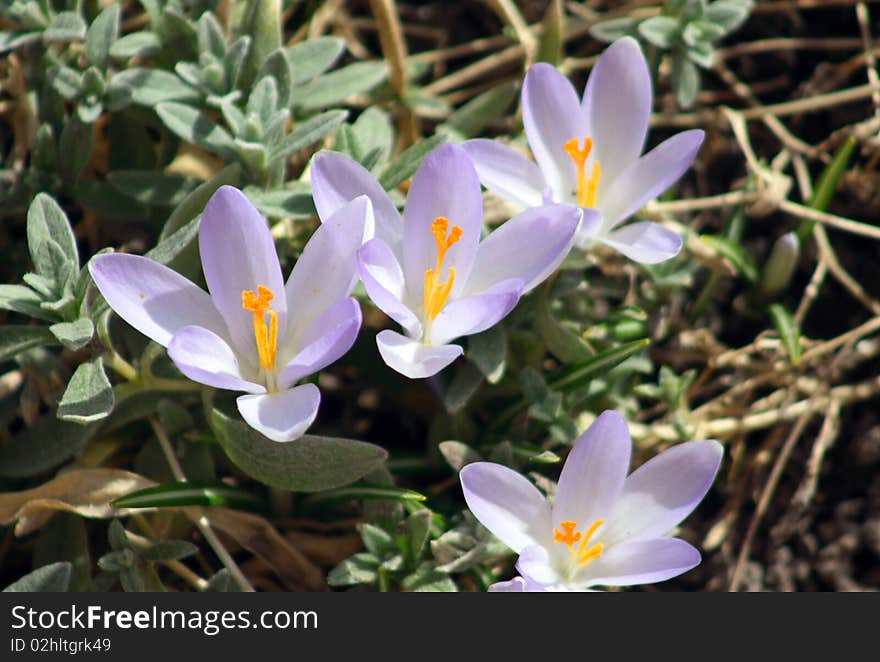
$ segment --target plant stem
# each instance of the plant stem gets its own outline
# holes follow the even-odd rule
[[[230,572],[243,591],[254,592],[255,590],[230,555],[211,527],[209,519],[206,515],[201,515],[196,521],[196,525],[223,564]],[[174,477],[178,482],[188,482],[185,474],[174,452],[169,439],[163,427],[155,416],[150,416],[149,420]]]

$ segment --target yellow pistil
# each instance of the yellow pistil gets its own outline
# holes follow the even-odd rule
[[[587,208],[595,208],[598,188],[601,176],[601,168],[598,160],[594,160],[591,175],[587,178],[586,171],[586,163],[594,145],[590,138],[583,138],[583,148],[579,147],[578,138],[574,138],[565,143],[564,149],[571,158],[577,169],[577,201],[579,206]]]
[[[455,278],[455,268],[450,267],[448,279],[444,282],[439,281],[442,272],[443,262],[448,249],[460,240],[463,233],[462,228],[456,225],[449,229],[449,220],[443,217],[436,217],[432,224],[431,231],[435,238],[438,256],[435,268],[426,270],[425,274],[423,304],[425,314],[429,319],[434,320],[444,307],[453,286]]]
[[[261,367],[269,371],[274,370],[277,350],[277,333],[278,327],[277,314],[269,308],[270,302],[274,299],[274,295],[270,289],[262,285],[258,285],[256,293],[248,290],[242,291],[242,307],[247,311],[253,313],[253,319],[254,333]],[[270,320],[269,325],[266,324],[266,314]]]
[[[602,556],[604,544],[599,543],[589,546],[589,541],[605,520],[598,519],[582,534],[577,531],[577,521],[564,521],[560,523],[561,530],[554,527],[554,542],[566,545],[574,561],[581,567]],[[579,542],[581,543],[576,547],[574,545]]]

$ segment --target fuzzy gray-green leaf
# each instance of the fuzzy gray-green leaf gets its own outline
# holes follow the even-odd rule
[[[59,404],[57,415],[61,420],[83,424],[103,419],[112,411],[114,404],[114,395],[100,358],[96,358],[79,365],[70,381]]]

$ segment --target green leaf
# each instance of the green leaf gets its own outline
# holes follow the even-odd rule
[[[378,568],[381,562],[372,555],[367,553],[358,553],[336,566],[327,576],[327,584],[332,587],[359,584],[371,584],[376,582]]]
[[[507,334],[503,324],[498,324],[483,332],[468,337],[468,349],[467,353],[468,359],[474,363],[490,384],[497,384],[503,376],[506,367],[507,353]]]
[[[777,303],[773,303],[768,308],[768,313],[779,335],[790,361],[793,366],[797,366],[800,362],[801,356],[800,330],[794,318],[784,305]]]
[[[670,16],[661,15],[649,18],[638,24],[638,32],[643,38],[653,45],[663,49],[668,49],[672,47],[680,33],[680,25],[678,19]]]
[[[457,592],[457,587],[450,577],[446,574],[441,572],[435,568],[428,562],[421,564],[414,574],[409,575],[402,583],[402,586],[409,591],[420,592]]]
[[[154,562],[178,560],[197,554],[199,550],[197,546],[187,541],[179,540],[169,540],[156,543],[145,549],[139,551],[139,555],[145,560]]]
[[[365,547],[368,552],[379,558],[383,558],[395,550],[394,540],[390,534],[383,529],[370,523],[365,523],[360,525],[359,529]]]
[[[325,112],[310,119],[297,127],[294,131],[287,135],[283,141],[272,149],[269,154],[270,161],[287,157],[317,142],[343,122],[348,117],[348,112],[344,110],[333,110]]]
[[[159,172],[148,170],[117,170],[107,174],[107,178],[113,186],[129,197],[142,203],[153,206],[177,206],[189,195],[198,183],[191,178],[179,175],[169,175]]]
[[[519,89],[519,84],[515,82],[503,82],[480,94],[452,113],[441,127],[445,129],[453,129],[461,138],[470,138],[478,136],[490,123],[504,114],[509,108]]]
[[[387,66],[384,61],[368,61],[355,63],[314,79],[300,86],[295,93],[293,103],[294,107],[305,111],[322,109],[338,103],[351,96],[367,92],[387,78],[388,74]]]
[[[97,431],[100,424],[96,423],[83,425],[61,421],[53,414],[48,414],[38,420],[35,424],[16,435],[11,442],[0,444],[0,476],[17,478],[34,476],[56,467],[81,451]]]
[[[722,28],[724,34],[730,33],[742,25],[748,17],[753,9],[754,3],[750,0],[717,0],[709,5],[703,13],[703,20],[713,23]]]
[[[458,441],[450,440],[439,443],[439,449],[444,458],[451,468],[457,472],[469,463],[479,461],[482,459],[481,455],[468,445]]]
[[[445,142],[445,136],[437,134],[413,145],[400,154],[398,158],[388,167],[379,179],[380,183],[385,190],[389,190],[395,188],[401,183],[412,176],[423,160],[434,148]]]
[[[80,115],[74,114],[63,126],[60,138],[59,161],[60,171],[70,180],[76,179],[87,163],[92,153],[93,141],[93,130],[92,126],[81,121]]]
[[[620,38],[634,33],[638,24],[636,19],[626,17],[606,20],[596,23],[590,27],[590,34],[596,39],[608,43],[615,41]]]
[[[693,47],[697,47],[701,44],[710,45],[724,35],[725,31],[723,28],[711,22],[700,20],[696,20],[688,23],[682,34],[682,38],[687,45]]]
[[[92,338],[94,334],[94,324],[89,318],[81,318],[72,322],[64,322],[55,324],[49,327],[49,329],[58,341],[67,348],[75,351],[84,347]]]
[[[409,562],[414,563],[421,555],[429,536],[432,522],[433,514],[430,510],[424,508],[411,514],[400,526],[401,531],[406,537],[406,545],[403,551]]]
[[[243,68],[241,84],[245,90],[258,78],[257,72],[261,64],[266,61],[272,52],[281,47],[282,43],[283,19],[281,15],[281,3],[276,0],[253,0],[245,3],[238,26],[238,33],[251,36],[252,42],[249,54]]]
[[[71,563],[66,561],[62,561],[44,566],[28,574],[6,587],[2,592],[24,592],[28,593],[39,592],[66,592],[69,588],[73,567]]]
[[[105,372],[101,359],[99,357],[80,364],[71,379],[59,403],[57,414],[59,419],[70,422],[85,424],[100,420],[108,416],[113,408],[115,399],[113,391]]]
[[[249,187],[243,190],[248,198],[261,213],[268,217],[298,219],[309,218],[317,215],[311,193],[294,189],[264,190]]]
[[[115,41],[110,47],[109,54],[115,58],[125,59],[135,57],[149,57],[158,54],[161,50],[161,42],[159,38],[155,33],[148,31],[140,31],[127,34]]]
[[[61,96],[70,101],[75,99],[80,95],[82,86],[83,78],[81,74],[75,70],[65,66],[60,66],[51,70],[50,75],[51,84],[54,90],[58,92]]]
[[[382,465],[387,458],[387,452],[378,446],[360,441],[307,435],[288,443],[273,442],[243,423],[233,419],[215,408],[211,413],[210,422],[220,444],[237,467],[253,478],[271,486],[294,491],[311,492],[335,488],[350,484]]]
[[[700,239],[717,253],[731,262],[731,263],[737,270],[750,284],[754,284],[758,281],[759,275],[758,269],[751,257],[745,252],[740,244],[722,237],[711,235],[701,235]]]
[[[241,592],[241,587],[227,568],[222,568],[209,579],[207,591],[222,592]]]
[[[239,165],[234,163],[225,167],[212,178],[200,185],[185,198],[172,213],[163,227],[159,237],[160,242],[168,238],[189,223],[201,213],[207,203],[217,190],[223,185],[240,186],[241,180],[241,169]]]
[[[348,502],[358,500],[387,500],[407,502],[420,502],[425,500],[426,496],[413,490],[390,485],[361,483],[354,485],[322,491],[308,496],[303,502],[309,506],[328,503]]]
[[[226,130],[216,124],[203,113],[189,106],[176,102],[171,101],[158,104],[155,108],[157,114],[163,122],[165,126],[182,139],[190,143],[221,155],[228,155],[233,149],[233,139]]]
[[[376,106],[371,106],[359,115],[357,119],[350,127],[353,141],[351,156],[362,163],[365,156],[374,150],[379,149],[378,159],[382,161],[386,160],[391,153],[394,141],[394,130],[387,113]]]
[[[541,290],[538,308],[538,317],[537,321],[539,332],[549,351],[566,364],[570,364],[586,360],[593,356],[593,352],[585,340],[573,331],[562,325],[553,315],[550,309],[550,304],[547,286]]]
[[[483,375],[477,367],[469,362],[465,362],[455,372],[454,376],[447,389],[444,398],[444,405],[447,411],[453,414],[465,407],[472,396],[476,393],[483,381]]]
[[[217,506],[237,509],[260,510],[264,507],[263,501],[247,490],[233,487],[221,483],[175,482],[156,486],[130,493],[114,501],[112,505],[118,508],[152,508],[194,506]]]
[[[293,90],[293,75],[292,66],[283,49],[279,48],[273,52],[269,56],[261,65],[257,75],[257,81],[269,76],[277,84],[277,108],[288,108],[292,102]]]
[[[139,568],[135,565],[120,569],[119,578],[122,587],[125,592],[141,593],[146,591],[146,584]]]
[[[568,390],[579,387],[589,380],[598,375],[605,374],[628,358],[642,351],[649,346],[650,340],[646,338],[627,343],[608,351],[597,354],[566,371],[562,375],[549,383],[550,388],[557,390]]]
[[[813,209],[820,211],[826,211],[834,196],[839,180],[847,170],[850,161],[859,142],[854,136],[849,136],[837,150],[832,158],[819,177],[808,206]],[[815,221],[801,221],[797,229],[798,236],[802,244],[806,241],[812,233],[815,225]]]
[[[688,59],[703,68],[710,69],[715,66],[716,56],[716,51],[714,47],[710,42],[700,41],[691,46],[687,47],[686,53]]]
[[[112,76],[109,83],[110,87],[119,86],[130,88],[133,102],[137,104],[152,108],[161,103],[170,102],[198,102],[201,96],[197,91],[170,72],[159,69],[152,69],[134,68],[117,73]]]
[[[60,561],[66,561],[72,563],[72,574],[69,590],[74,592],[87,591],[91,583],[91,563],[88,537],[83,517],[73,513],[56,512],[40,531],[34,550],[32,565],[36,568]]]
[[[196,61],[199,57],[197,30],[193,23],[175,7],[168,2],[161,13],[159,31],[163,36],[164,50],[167,56],[175,61]]]
[[[18,354],[34,347],[57,344],[55,337],[46,327],[40,326],[14,325],[1,325],[0,330],[0,362],[8,360]]]
[[[696,65],[685,57],[676,57],[673,62],[673,70],[672,77],[677,103],[683,108],[689,108],[695,100],[700,88],[700,75]]]
[[[202,216],[198,216],[171,235],[159,242],[154,248],[147,252],[144,256],[168,266],[192,247],[197,245],[198,230]]]
[[[64,257],[71,265],[73,269],[79,270],[79,257],[74,233],[63,210],[52,197],[44,193],[39,193],[29,207],[27,215],[27,240],[32,259],[38,274],[55,279],[56,274],[55,265],[49,253],[40,250],[48,240],[54,241],[61,250]]]
[[[56,318],[39,307],[43,299],[33,290],[27,286],[12,284],[0,284],[0,309],[8,310],[45,320],[53,320]]]
[[[345,47],[345,40],[339,37],[325,36],[307,40],[286,48],[286,55],[292,67],[294,84],[299,85],[316,77],[331,67],[341,55]]]
[[[120,6],[115,3],[110,5],[97,16],[89,27],[86,36],[86,55],[88,63],[102,68],[106,67],[109,57],[111,48],[118,35],[119,27]]]
[[[535,62],[547,62],[556,66],[562,61],[563,55],[565,24],[565,17],[562,0],[552,0],[548,4],[542,23],[542,29],[539,39]]]
[[[108,527],[108,540],[112,549],[117,551],[126,550],[133,550],[132,544],[122,523],[117,519],[113,519]]]
[[[200,52],[205,53],[209,53],[217,58],[222,59],[226,54],[226,39],[224,30],[216,16],[210,10],[202,14],[197,23],[198,43]]]
[[[77,13],[68,11],[57,14],[50,25],[43,34],[43,38],[45,42],[64,41],[77,41],[85,38],[87,28],[85,20]]]

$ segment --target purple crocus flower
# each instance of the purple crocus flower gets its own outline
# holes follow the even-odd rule
[[[552,506],[531,482],[509,467],[484,461],[466,465],[459,473],[467,505],[480,522],[520,556],[516,565],[521,577],[493,586],[493,591],[582,591],[598,585],[621,586],[658,582],[674,577],[700,564],[700,553],[686,542],[668,535],[701,501],[712,484],[724,452],[716,440],[682,443],[661,453],[627,476],[632,444],[625,421],[616,411],[605,411],[575,443],[566,460],[558,484],[555,500]]]
[[[482,184],[499,196],[526,208],[553,202],[574,202],[586,210],[575,245],[583,249],[593,241],[604,243],[636,261],[650,265],[671,258],[681,250],[682,241],[678,234],[654,222],[636,222],[619,228],[620,224],[679,179],[692,163],[705,136],[702,130],[689,130],[673,136],[642,157],[652,106],[652,86],[647,64],[636,40],[626,37],[615,41],[600,57],[590,75],[581,100],[571,82],[550,64],[537,63],[528,70],[522,92],[523,127],[536,163],[513,148],[491,140],[471,140],[462,144],[473,159]]]
[[[171,269],[145,257],[126,254],[111,254],[94,257],[89,266],[93,279],[112,309],[132,326],[167,349],[170,358],[184,375],[196,382],[217,388],[247,392],[237,399],[238,410],[249,425],[275,442],[291,441],[303,435],[316,417],[321,395],[315,384],[294,385],[300,380],[333,363],[350,349],[362,324],[359,304],[349,295],[356,280],[356,252],[360,245],[364,226],[372,219],[370,200],[363,196],[342,207],[311,236],[285,285],[273,240],[265,220],[239,189],[223,185],[206,204],[199,230],[199,244],[202,266],[210,294]]]
[[[312,187],[316,206],[323,219],[354,195],[364,193],[372,199],[375,212],[374,236],[358,252],[361,279],[373,303],[404,328],[405,335],[388,329],[377,334],[378,349],[386,364],[409,378],[423,378],[436,374],[463,353],[462,347],[450,341],[491,328],[514,308],[520,297],[549,276],[569,252],[582,214],[574,205],[553,205],[529,210],[508,221],[482,241],[482,194],[472,161],[460,146],[442,145],[428,155],[414,176],[407,199],[403,220],[385,192],[366,170],[341,154],[326,152],[317,156],[312,167]]]

